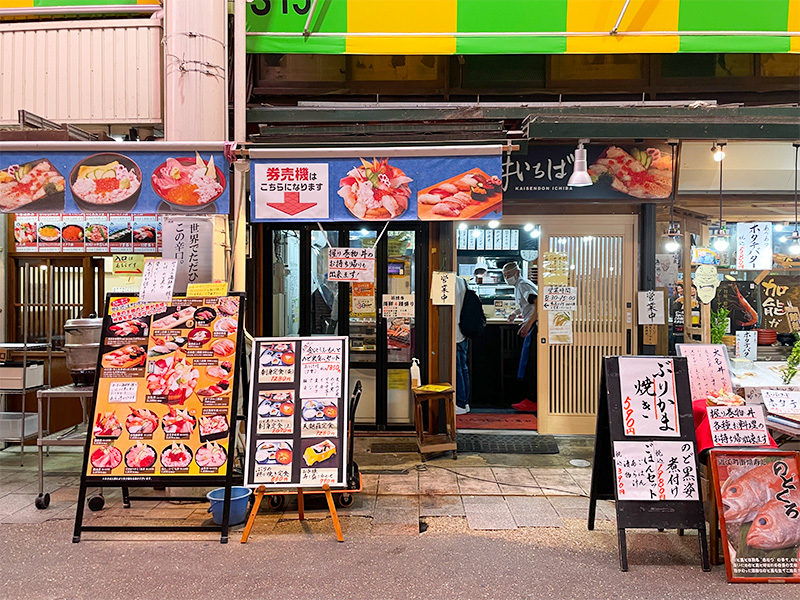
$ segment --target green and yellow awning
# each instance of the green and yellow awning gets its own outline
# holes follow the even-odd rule
[[[253,0],[247,7],[247,51],[255,53],[385,54],[460,54],[665,53],[688,52],[713,53],[800,53],[800,0],[630,0],[626,5],[626,0],[319,0],[312,12],[313,0]]]

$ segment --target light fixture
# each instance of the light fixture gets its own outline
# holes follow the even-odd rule
[[[785,243],[789,238],[786,237],[788,236],[783,235],[785,236],[780,236],[779,240],[781,243]]]
[[[672,183],[670,199],[670,221],[667,233],[662,236],[664,239],[664,249],[668,252],[672,253],[677,252],[680,248],[680,239],[682,235],[677,224],[674,219],[674,207],[677,190],[676,148],[678,144],[678,140],[667,140],[671,147],[672,163]]]
[[[482,237],[483,233],[482,230],[478,229],[474,229],[472,233],[473,238],[477,238],[475,239]]]
[[[540,231],[538,228],[531,231],[530,232],[530,237],[535,239],[539,237],[540,235]]]
[[[524,231],[529,232],[533,230],[534,226],[534,225],[530,223],[526,223],[524,226]]]
[[[730,236],[727,231],[723,219],[723,163],[720,158],[719,165],[719,220],[717,232],[715,236],[711,236],[715,238],[712,245],[714,249],[720,252],[725,252],[730,246],[729,240]]]
[[[773,226],[774,231],[778,232],[782,232],[784,227],[783,224],[779,223],[778,223]],[[784,241],[786,240],[781,240]]]
[[[468,227],[467,223],[463,222],[459,224],[458,229],[462,231],[464,231],[468,229]]]
[[[711,150],[715,161],[720,162],[725,158],[726,154],[724,150],[724,146],[726,145],[726,141],[719,141],[712,145]]]
[[[575,152],[575,159],[573,172],[568,181],[567,185],[571,187],[583,187],[592,185],[593,181],[587,170],[587,153],[584,147],[584,143],[589,143],[588,139],[581,139]]]
[[[794,203],[795,213],[794,230],[791,236],[792,243],[789,248],[789,252],[793,255],[797,256],[800,255],[800,234],[798,231],[798,152],[800,149],[800,140],[793,143],[795,151],[794,187]]]
[[[497,220],[490,220],[488,223],[488,227],[492,229],[496,229],[500,224],[501,223]]]
[[[366,236],[370,233],[369,232],[366,228],[362,228],[360,231],[360,232],[362,236]]]

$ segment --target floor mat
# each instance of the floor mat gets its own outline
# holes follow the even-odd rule
[[[457,425],[458,429],[498,429],[521,430],[536,431],[538,423],[536,415],[532,413],[491,413],[471,412],[463,415],[457,415]]]
[[[417,443],[413,441],[409,442],[403,441],[395,441],[393,442],[375,442],[371,444],[370,449],[371,453],[375,454],[392,453],[418,453],[418,447]]]
[[[458,452],[517,454],[559,454],[559,449],[554,436],[544,435],[523,435],[458,433],[457,438]]]

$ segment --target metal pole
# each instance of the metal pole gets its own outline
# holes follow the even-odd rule
[[[304,36],[310,36],[310,26],[317,6],[318,0],[313,0],[313,2],[306,21],[303,32]]]
[[[625,14],[630,4],[630,0],[626,0],[623,6],[613,27],[608,34],[613,35],[617,35],[618,29]]]

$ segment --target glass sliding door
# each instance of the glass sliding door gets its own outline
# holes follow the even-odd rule
[[[295,229],[289,230],[276,230],[272,232],[271,270],[273,275],[272,286],[272,333],[275,337],[298,335],[300,331],[300,274],[301,270],[300,259],[300,231]]]

